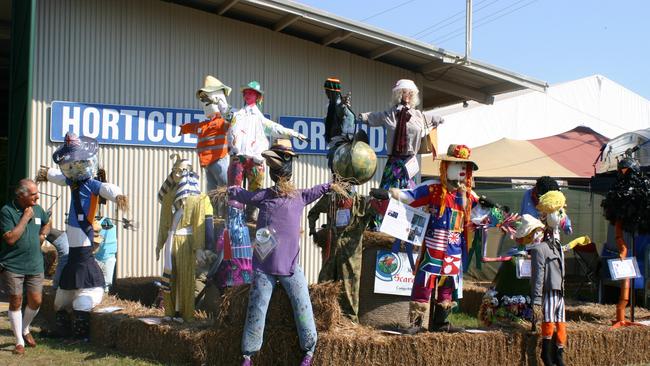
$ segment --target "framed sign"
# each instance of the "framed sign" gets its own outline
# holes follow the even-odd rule
[[[617,258],[607,260],[610,273],[612,280],[618,280],[636,278],[640,276],[640,273],[637,262],[635,257],[628,257],[623,259]]]

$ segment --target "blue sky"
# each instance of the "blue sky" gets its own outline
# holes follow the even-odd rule
[[[474,0],[474,31],[471,57],[500,67],[545,81],[551,84],[572,80],[595,74],[601,74],[650,100],[650,5],[650,0]],[[391,32],[411,37],[460,54],[464,53],[465,0],[299,0],[298,2],[353,20],[360,21]]]

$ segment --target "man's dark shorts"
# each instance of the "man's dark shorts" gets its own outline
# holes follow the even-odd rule
[[[40,273],[35,275],[26,275],[14,273],[7,270],[5,270],[0,273],[0,281],[2,284],[3,288],[8,295],[23,295],[23,287],[24,285],[29,293],[42,293],[43,282],[44,278],[44,273]]]

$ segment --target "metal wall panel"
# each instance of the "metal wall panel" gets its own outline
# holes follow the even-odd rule
[[[183,108],[201,108],[193,95],[207,73],[215,75],[234,89],[229,101],[236,107],[242,105],[238,87],[253,79],[260,81],[266,93],[263,111],[275,117],[282,115],[321,116],[325,114],[327,101],[322,88],[323,82],[329,76],[340,76],[345,90],[353,91],[353,107],[356,112],[385,109],[389,106],[392,85],[398,78],[415,78],[413,74],[404,70],[283,34],[178,5],[154,0],[131,1],[67,0],[42,0],[37,3],[35,56],[32,112],[34,128],[31,132],[30,171],[35,172],[40,165],[53,165],[51,156],[57,145],[49,141],[49,109],[52,101],[59,100],[95,103]],[[159,210],[155,194],[171,168],[170,154],[179,153],[199,165],[194,151],[151,147],[102,145],[99,155],[100,163],[106,168],[109,181],[119,185],[131,199],[131,211],[127,216],[140,224],[137,232],[118,229],[119,249],[117,273],[119,277],[158,275],[163,265],[154,258]],[[330,180],[325,157],[303,155],[297,162],[294,175],[297,188],[304,188]],[[321,265],[318,249],[308,237],[305,217],[301,261],[310,282],[315,282]],[[70,197],[67,189],[46,182],[40,190],[61,197],[53,209],[54,227],[62,228]],[[379,182],[385,159],[380,159],[378,172],[373,180],[358,189],[364,194]],[[53,197],[43,196],[41,204],[47,208],[53,201]],[[108,204],[108,215],[113,216],[114,205]]]

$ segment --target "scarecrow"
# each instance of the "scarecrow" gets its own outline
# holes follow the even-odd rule
[[[321,198],[308,212],[309,232],[314,238],[315,243],[323,249],[323,263],[318,279],[319,283],[330,281],[342,281],[343,285],[339,300],[343,314],[358,323],[359,295],[359,289],[361,272],[362,246],[363,235],[368,225],[378,212],[383,212],[381,207],[382,203],[377,198],[386,202],[388,196],[385,190],[371,189],[371,197],[363,196],[355,192],[353,185],[346,189],[346,195],[330,192]],[[327,213],[328,223],[317,231],[316,225],[321,213]]]
[[[158,191],[158,200],[161,205],[156,253],[156,257],[159,261],[162,253],[164,266],[162,285],[166,317],[180,322],[193,320],[195,304],[194,300],[195,292],[195,271],[197,263],[201,266],[217,257],[214,253],[204,249],[213,247],[214,239],[213,234],[214,228],[212,216],[213,212],[209,197],[199,191],[199,177],[193,170],[189,161],[175,154],[170,157],[176,159],[170,173]]]
[[[304,141],[308,140],[305,136],[291,129],[286,128],[266,118],[259,109],[263,101],[264,93],[259,82],[251,80],[242,90],[245,106],[233,114],[231,124],[227,134],[228,146],[230,150],[231,158],[228,170],[228,186],[241,186],[245,176],[248,182],[248,189],[254,191],[262,187],[264,179],[264,159],[261,154],[270,147],[267,135],[276,138],[283,137],[288,138],[293,137]],[[256,211],[254,207],[246,208],[249,221],[255,221]],[[243,209],[243,205],[231,199],[229,203],[232,207]]]
[[[432,117],[426,115],[420,111],[415,109],[419,104],[419,90],[412,80],[402,79],[397,81],[392,90],[392,107],[386,111],[361,113],[359,117],[365,123],[371,126],[380,126],[386,128],[386,145],[389,156],[381,180],[380,187],[384,189],[397,188],[402,189],[415,187],[414,177],[417,171],[412,169],[410,173],[406,163],[412,164],[411,159],[415,159],[415,155],[422,152],[421,145],[423,139],[428,138],[429,132],[443,122],[441,118],[436,116]]]
[[[327,78],[324,84],[325,93],[329,101],[328,103],[327,114],[325,118],[325,140],[327,144],[328,152],[328,167],[332,169],[334,154],[337,148],[343,143],[351,141],[355,132],[355,116],[351,109],[350,100],[350,94],[344,95],[341,94],[341,86],[339,78]]]
[[[242,341],[243,365],[251,365],[251,356],[258,352],[262,346],[266,315],[273,290],[277,282],[283,286],[292,304],[300,346],[304,354],[301,366],[310,366],[317,340],[317,334],[306,280],[302,268],[298,263],[300,226],[300,219],[303,208],[330,190],[330,184],[321,184],[308,189],[295,189],[291,181],[293,160],[296,156],[292,149],[289,140],[279,140],[277,144],[262,153],[270,169],[270,176],[275,184],[273,187],[252,192],[239,187],[228,187],[228,193],[231,200],[260,208],[255,237],[253,263],[254,271]]]
[[[446,320],[455,304],[452,297],[455,291],[458,298],[462,297],[462,292],[456,291],[462,288],[462,265],[461,258],[466,251],[467,235],[466,229],[470,223],[473,206],[478,203],[478,198],[472,189],[472,172],[478,169],[477,165],[469,159],[471,150],[465,145],[450,145],[447,154],[440,157],[440,181],[433,180],[424,182],[413,189],[402,190],[392,189],[390,194],[395,198],[414,207],[426,207],[431,215],[417,262],[409,309],[410,332],[416,332],[423,329],[423,320],[428,310],[433,288],[437,288],[437,296],[429,326],[429,331],[444,331],[451,332],[463,330],[452,325]]]
[[[194,123],[187,123],[181,126],[181,134],[189,133],[198,135],[198,141],[196,147],[201,167],[205,170],[208,191],[215,189],[219,186],[227,186],[227,171],[230,161],[226,139],[226,135],[228,128],[228,122],[222,117],[230,111],[225,97],[230,94],[231,88],[209,74],[205,78],[203,87],[196,92],[196,97],[204,104],[203,109],[207,120]]]
[[[616,181],[601,204],[604,210],[604,214],[609,223],[615,227],[616,244],[619,250],[619,256],[622,260],[628,256],[628,246],[624,239],[624,231],[634,235],[650,233],[650,180],[641,171],[638,161],[633,158],[630,151],[625,154],[617,164],[617,176]],[[621,285],[619,301],[616,307],[616,318],[613,327],[627,326],[636,324],[625,320],[625,309],[629,301],[630,279],[624,279]]]
[[[97,158],[98,144],[96,140],[88,137],[80,137],[69,131],[65,137],[65,142],[53,153],[53,159],[60,169],[47,168],[38,175],[47,176],[47,180],[55,184],[70,187],[72,196],[66,228],[66,235],[69,246],[68,260],[62,271],[54,302],[56,316],[57,334],[69,335],[69,310],[74,311],[73,334],[76,338],[87,339],[89,335],[90,310],[101,302],[104,292],[104,276],[93,255],[93,243],[96,237],[93,225],[98,207],[98,202],[101,198],[115,202],[119,210],[128,211],[128,200],[119,187],[93,178],[97,175],[98,167]]]
[[[562,222],[566,220],[565,204],[566,200],[564,195],[559,191],[549,191],[540,197],[536,207],[540,214],[540,219],[545,226],[544,236],[541,240],[537,231],[533,232],[533,245],[528,247],[531,257],[531,295],[535,317],[534,321],[538,322],[541,316],[542,322],[541,328],[542,342],[542,348],[541,355],[544,365],[563,365],[563,355],[567,337],[565,318],[564,293],[564,283],[565,269],[563,248],[559,240],[559,229]],[[553,345],[554,327],[556,334],[556,341]]]

